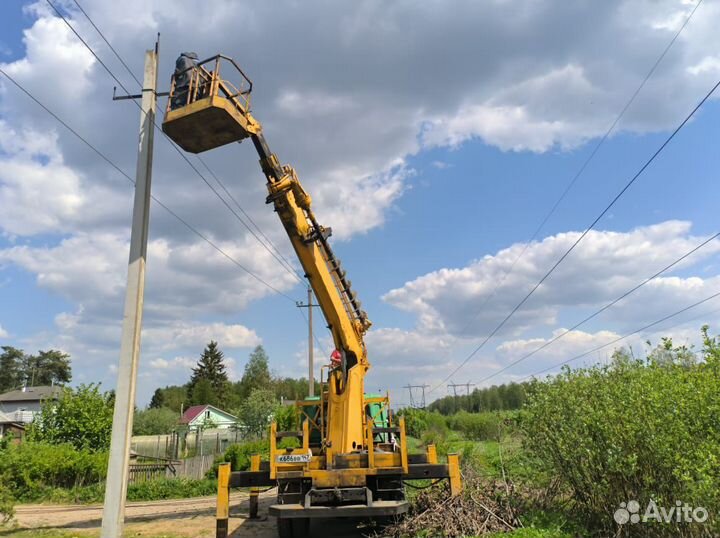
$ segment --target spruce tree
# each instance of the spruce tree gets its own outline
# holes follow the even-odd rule
[[[149,408],[156,409],[164,407],[165,402],[164,393],[161,388],[157,388],[154,393],[149,404]]]
[[[192,374],[191,379],[188,385],[188,397],[192,405],[202,405],[210,402],[195,401],[195,387],[200,380],[207,380],[214,391],[215,401],[217,405],[224,406],[226,400],[228,381],[225,365],[223,361],[224,355],[222,351],[218,348],[217,342],[211,341],[204,350],[195,368],[192,369]]]

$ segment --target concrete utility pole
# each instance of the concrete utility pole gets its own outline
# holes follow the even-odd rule
[[[117,383],[101,534],[101,538],[121,538],[123,530],[128,479],[128,472],[141,334],[148,235],[156,96],[158,52],[157,42],[155,49],[146,51],[145,60],[137,165],[127,285],[124,312]]]
[[[308,327],[308,358],[309,378],[308,376],[309,384],[309,396],[314,397],[314,359],[313,328],[313,324],[312,291],[311,287],[308,287],[308,320],[309,318]]]
[[[309,396],[314,397],[314,356],[313,333],[313,308],[320,305],[313,305],[312,298],[313,293],[312,289],[309,285],[307,289],[308,297],[307,304],[300,302],[296,302],[296,306],[299,308],[308,308],[308,367],[309,375],[308,379],[309,387]]]

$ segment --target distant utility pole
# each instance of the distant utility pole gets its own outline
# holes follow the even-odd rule
[[[320,305],[313,305],[312,298],[313,292],[311,286],[308,286],[307,290],[308,298],[307,304],[300,302],[296,302],[296,306],[299,308],[308,308],[308,364],[309,376],[308,380],[309,384],[309,396],[314,397],[314,358],[313,347],[314,349],[313,340],[313,307],[317,307]]]
[[[426,405],[425,393],[425,389],[430,387],[427,385],[408,385],[403,388],[407,388],[409,392],[410,402],[411,407],[425,409]],[[420,405],[416,405],[414,400],[413,393],[413,389],[421,389],[422,395]]]
[[[455,405],[456,411],[458,406],[458,400],[457,387],[466,387],[467,396],[470,397],[470,388],[476,385],[469,382],[464,384],[448,383],[448,389],[452,389],[453,391]]]
[[[121,538],[123,532],[131,439],[141,336],[148,234],[155,116],[158,54],[158,43],[154,50],[145,51],[145,59],[137,165],[128,272],[116,392],[101,533],[101,538]]]

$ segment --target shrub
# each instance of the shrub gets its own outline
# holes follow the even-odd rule
[[[8,523],[14,516],[14,499],[9,489],[5,485],[0,483],[0,524]]]
[[[259,454],[266,459],[269,457],[269,441],[265,440],[255,441],[239,444],[234,444],[229,446],[223,455],[215,459],[213,466],[207,473],[205,477],[212,478],[216,478],[218,467],[221,463],[231,463],[231,471],[241,471],[250,469],[250,457],[255,454]]]
[[[133,424],[133,435],[154,435],[169,434],[177,427],[179,416],[175,411],[164,407],[159,408],[151,408],[135,413]]]
[[[276,407],[274,414],[274,420],[277,422],[277,431],[290,431],[298,429],[298,415],[297,408],[293,405],[280,405]]]
[[[572,371],[566,369],[552,380],[531,384],[528,402],[521,422],[528,446],[571,490],[578,509],[592,526],[607,532],[613,528],[612,512],[620,503],[635,499],[644,507],[652,499],[660,506],[675,507],[676,500],[704,507],[713,515],[720,510],[720,396],[720,366],[708,353],[706,363],[698,364],[628,360],[616,361],[610,366],[600,366]],[[699,536],[703,530],[676,524],[629,526],[626,530],[650,536]]]
[[[91,452],[87,450],[78,450],[69,444],[55,445],[28,442],[15,446],[11,446],[4,450],[0,462],[0,480],[10,491],[16,499],[26,501],[41,500],[52,488],[74,488],[101,482],[105,477],[107,465],[107,453]]]
[[[166,479],[161,479],[150,480],[128,485],[127,501],[139,501],[197,497],[215,495],[217,492],[217,484],[216,480],[210,479],[205,479],[197,480],[185,478]]]
[[[96,451],[103,451],[109,448],[112,425],[113,405],[113,398],[111,393],[102,394],[99,390],[99,384],[81,385],[74,390],[65,388],[59,402],[47,401],[28,429],[27,440],[56,444],[69,443],[79,449],[84,449]]]
[[[406,433],[411,436],[419,439],[427,429],[427,422],[426,418],[427,412],[418,409],[406,408],[397,414],[405,418]]]
[[[483,413],[469,413],[464,410],[454,415],[447,417],[447,424],[450,429],[456,430],[461,432],[469,439],[479,441],[493,440],[499,438],[501,427],[501,421],[500,416],[496,413],[487,412]]]

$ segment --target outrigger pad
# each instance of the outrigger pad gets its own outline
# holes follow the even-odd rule
[[[162,126],[162,130],[185,151],[196,154],[234,142],[240,141],[255,133],[257,129],[237,107],[232,101],[219,96],[212,96],[168,112]]]

